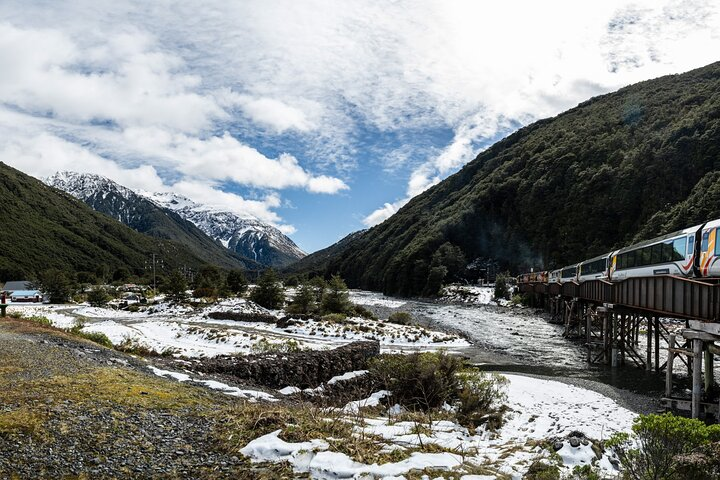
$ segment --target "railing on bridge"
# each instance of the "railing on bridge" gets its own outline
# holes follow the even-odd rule
[[[572,282],[562,284],[552,283],[533,283],[519,284],[519,292],[524,293],[532,293],[575,298],[598,304],[611,304],[616,306],[642,310],[666,317],[701,320],[707,322],[720,322],[720,285],[700,280],[666,275],[661,276],[630,278],[614,283],[603,280],[593,280],[580,283]]]

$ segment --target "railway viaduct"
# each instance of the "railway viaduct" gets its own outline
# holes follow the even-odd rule
[[[535,304],[546,308],[558,322],[565,326],[564,334],[569,337],[580,337],[586,341],[588,363],[604,363],[613,367],[631,365],[659,373],[664,370],[666,377],[665,395],[662,399],[663,406],[669,409],[689,412],[693,418],[714,418],[720,423],[720,393],[714,385],[713,364],[714,355],[720,353],[720,312],[720,284],[706,279],[691,279],[666,275],[632,278],[616,282],[594,280],[582,282],[552,283],[531,282],[518,284],[519,291],[529,296]],[[690,397],[675,387],[677,368],[685,369],[692,380],[692,388]],[[676,319],[678,322],[668,322],[664,319]],[[668,328],[671,323],[680,328]]]

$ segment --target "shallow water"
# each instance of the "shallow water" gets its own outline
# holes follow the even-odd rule
[[[353,301],[364,305],[385,317],[394,311],[406,311],[412,314],[419,323],[434,328],[448,329],[464,334],[474,345],[462,351],[473,363],[482,364],[486,370],[533,374],[559,378],[580,378],[598,381],[625,390],[658,397],[664,390],[664,374],[660,375],[629,366],[614,369],[601,365],[588,365],[587,360],[587,351],[582,340],[575,340],[562,337],[563,326],[549,323],[546,318],[527,309],[517,309],[487,305],[473,305],[443,304],[387,297],[378,293],[362,291],[353,291],[351,297]]]

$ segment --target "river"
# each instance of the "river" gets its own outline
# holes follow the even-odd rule
[[[460,352],[473,363],[482,366],[484,370],[529,374],[569,380],[573,383],[581,383],[586,380],[600,383],[649,398],[659,399],[664,390],[664,376],[629,366],[614,369],[603,365],[588,365],[584,341],[563,338],[563,326],[550,323],[544,314],[533,309],[504,307],[493,305],[467,305],[456,303],[450,304],[386,297],[379,293],[354,290],[350,298],[384,318],[394,311],[404,311],[412,314],[416,322],[435,329],[443,329],[460,333],[474,345]]]

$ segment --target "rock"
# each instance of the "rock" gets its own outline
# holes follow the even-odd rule
[[[556,441],[553,443],[553,447],[555,451],[558,451],[563,448],[563,444],[564,445],[562,441]]]
[[[302,388],[313,388],[335,376],[351,371],[366,369],[369,359],[380,354],[379,341],[363,341],[352,343],[332,350],[285,353],[281,355],[273,354],[246,355],[241,357],[231,356],[210,358],[195,367],[195,371],[231,375],[242,380],[249,380],[257,384],[273,388],[278,388],[290,385]]]
[[[581,442],[577,437],[571,437],[569,440],[571,447],[576,448],[580,446]]]

